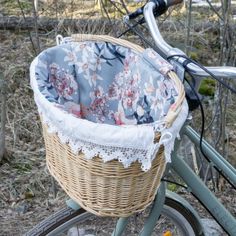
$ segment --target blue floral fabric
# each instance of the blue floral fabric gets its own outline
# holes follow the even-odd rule
[[[103,123],[115,125],[139,124],[150,123],[160,120],[165,116],[178,95],[173,83],[167,76],[167,72],[172,69],[171,65],[164,60],[156,53],[150,49],[145,50],[142,54],[136,52],[128,48],[104,42],[91,42],[73,42],[47,49],[38,56],[38,63],[35,69],[39,90],[49,101],[54,103],[57,107],[66,111],[77,117],[98,123]]]

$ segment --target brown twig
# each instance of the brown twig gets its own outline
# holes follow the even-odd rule
[[[121,13],[123,15],[127,14],[127,11],[126,13],[122,11],[119,7],[117,7],[116,3],[117,5],[117,3],[111,0],[109,0],[110,4],[111,4],[115,7],[117,11]]]
[[[101,0],[101,4],[104,11],[108,19],[111,24],[113,32],[114,34],[116,32],[114,28],[114,24],[113,26],[112,21],[110,17],[109,18],[109,14],[106,8],[106,6],[103,1],[104,0]]]
[[[222,17],[219,13],[214,7],[210,1],[211,0],[206,0],[209,5],[211,10],[217,15],[220,20],[224,20],[223,19]]]
[[[34,44],[30,30],[28,30],[29,35],[33,50],[34,50],[35,54],[37,54],[37,51]],[[17,0],[17,2],[21,11],[23,19],[26,21],[26,17],[24,13],[24,11],[21,4],[20,0]]]
[[[120,0],[121,3],[126,12],[126,14],[129,14],[129,12],[123,0]]]
[[[2,102],[1,105],[1,117],[0,122],[1,126],[0,133],[0,163],[6,154],[5,140],[6,124],[6,86],[5,81],[4,81],[2,72],[0,72],[0,97]]]

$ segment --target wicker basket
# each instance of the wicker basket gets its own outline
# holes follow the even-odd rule
[[[48,168],[50,172],[70,197],[77,202],[80,206],[96,215],[103,216],[107,216],[124,217],[143,210],[154,200],[156,192],[159,186],[162,175],[165,169],[165,161],[163,147],[161,147],[152,163],[152,167],[149,171],[145,172],[141,170],[141,164],[137,162],[133,163],[130,167],[126,168],[117,160],[113,160],[105,163],[99,157],[95,157],[91,160],[85,159],[83,153],[74,154],[69,145],[63,144],[57,134],[48,132],[48,126],[43,123],[43,132],[46,148],[46,159]],[[73,41],[96,41],[96,40],[108,42],[124,46],[140,52],[144,51],[141,47],[121,39],[117,39],[107,36],[83,35],[73,35]],[[176,103],[176,111],[180,107],[184,98],[184,91],[181,83],[174,72],[170,72],[169,76],[174,80],[179,93],[179,99]],[[171,125],[176,116],[171,111],[167,116],[166,121],[167,125]],[[156,140],[160,138],[160,133],[156,133]]]
[[[133,163],[129,168],[124,168],[122,164],[116,160],[105,163],[98,157],[96,157],[91,160],[86,160],[82,153],[76,155],[72,153],[69,146],[61,143],[59,137],[55,134],[50,134],[47,132],[47,128],[44,124],[43,131],[46,147],[46,159],[48,168],[50,172],[69,196],[74,200],[79,203],[79,205],[90,212],[100,216],[105,216],[124,217],[143,210],[153,201],[162,175],[165,168],[165,160],[163,154],[163,148],[158,152],[157,157],[153,162],[151,169],[147,172],[143,172],[138,162]]]

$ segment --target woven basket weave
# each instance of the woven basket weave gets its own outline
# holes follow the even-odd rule
[[[137,162],[133,163],[129,168],[124,168],[122,164],[116,160],[104,163],[101,158],[96,157],[91,160],[85,159],[82,153],[76,155],[72,153],[69,146],[65,144],[61,144],[59,137],[54,134],[49,134],[47,131],[47,126],[44,125],[43,128],[46,147],[46,158],[48,169],[68,195],[82,207],[90,212],[100,216],[115,216],[124,217],[143,210],[154,200],[155,194],[160,182],[161,177],[165,168],[165,162],[163,154],[163,148],[158,152],[157,157],[153,162],[151,169],[147,172],[141,171],[141,165]]]
[[[46,159],[48,168],[51,173],[70,197],[77,202],[80,206],[96,215],[103,216],[113,216],[124,217],[143,210],[154,200],[156,192],[159,186],[162,175],[165,169],[165,160],[163,151],[163,147],[161,147],[152,163],[151,169],[146,172],[141,170],[141,164],[137,162],[133,163],[130,167],[126,168],[117,160],[115,160],[104,163],[101,158],[95,157],[90,160],[85,159],[83,153],[74,154],[68,144],[63,144],[57,134],[49,134],[47,125],[43,124],[43,131],[46,148]],[[117,39],[107,36],[83,35],[73,35],[73,40],[79,42],[88,40],[91,41],[103,41],[112,43],[127,47],[142,53],[144,49],[136,45],[121,39]],[[176,103],[176,110],[181,106],[184,96],[184,91],[181,83],[174,72],[170,72],[169,77],[174,80],[179,94],[179,99]],[[175,118],[171,112],[166,118],[167,125],[170,126]],[[158,140],[160,136],[158,133],[155,138]]]

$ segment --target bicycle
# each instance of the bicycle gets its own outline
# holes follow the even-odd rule
[[[184,161],[182,158],[177,155],[178,143],[177,141],[175,149],[171,156],[172,162],[168,164],[161,184],[157,192],[156,197],[149,212],[143,213],[147,215],[147,219],[140,233],[141,236],[149,236],[153,232],[161,232],[161,235],[204,235],[204,229],[197,213],[191,205],[179,195],[166,189],[165,182],[165,176],[169,170],[173,170],[180,176],[187,186],[190,192],[199,199],[204,206],[229,235],[236,235],[236,219],[217,199],[214,195]],[[102,236],[110,232],[114,236],[122,235],[128,223],[129,217],[120,218],[115,227],[111,222],[104,218],[104,222],[105,226],[112,224],[106,232],[101,229],[95,229],[97,217],[81,208],[76,202],[70,199],[67,203],[68,207],[63,209],[46,219],[25,235],[64,235],[73,234],[73,229],[77,230],[74,235],[95,235],[100,232]],[[177,62],[177,66],[186,65],[182,69],[189,69],[191,73],[200,77],[208,76],[207,72],[192,63],[185,64],[187,59],[184,53],[178,49],[173,48],[164,41],[156,24],[153,12],[158,16],[162,14],[166,8],[179,2],[179,0],[166,2],[159,0],[148,2],[145,6],[128,17],[131,18],[143,13],[158,51],[163,57],[172,61]],[[230,164],[195,131],[186,123],[181,132],[182,135],[186,135],[193,143],[201,147],[203,151],[213,166],[219,169],[225,174],[234,186],[236,183],[236,169]],[[230,67],[205,67],[215,76],[221,78],[236,78],[236,68]],[[160,216],[164,216],[163,223]],[[158,224],[156,231],[153,231],[156,226]]]

